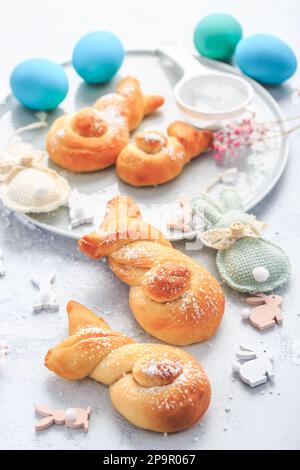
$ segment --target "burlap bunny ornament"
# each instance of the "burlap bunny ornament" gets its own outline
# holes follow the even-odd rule
[[[263,292],[268,292],[284,284],[289,278],[291,269],[289,259],[282,249],[261,237],[261,232],[266,226],[252,215],[248,214],[244,211],[243,204],[237,192],[233,189],[226,189],[221,192],[218,200],[206,193],[194,198],[191,202],[193,213],[199,218],[203,217],[206,231],[201,233],[200,237],[204,245],[218,250],[216,262],[220,274],[225,283],[235,290],[246,293]]]

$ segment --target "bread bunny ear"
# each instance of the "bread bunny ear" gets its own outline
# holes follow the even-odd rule
[[[144,97],[144,104],[145,110],[144,108],[145,114],[146,115],[151,114],[155,112],[157,108],[158,108],[164,103],[164,99],[162,96],[156,95],[147,95],[145,96]]]
[[[90,310],[81,304],[73,300],[68,302],[67,306],[67,310],[69,319],[69,334],[72,335],[76,333],[80,330],[84,328],[91,327],[101,328],[105,330],[110,330],[110,328],[102,318],[97,316],[94,312]]]

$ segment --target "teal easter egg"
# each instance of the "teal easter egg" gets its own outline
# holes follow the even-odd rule
[[[125,54],[123,46],[119,38],[110,32],[104,31],[96,31],[87,34],[80,39],[74,47],[72,61],[74,67],[78,74],[88,83],[103,83],[109,81],[117,72],[122,64]]]
[[[233,55],[236,47],[242,36],[242,28],[239,22],[231,15],[219,13],[220,14],[211,14],[202,19],[197,25],[194,32],[194,43],[197,50],[202,56],[218,60],[229,60]]]
[[[295,73],[297,66],[297,60],[295,55],[291,48],[284,42],[275,36],[263,34],[257,34],[248,37],[241,40],[237,47],[235,55],[235,61],[243,73],[264,84],[277,85],[288,79]]]
[[[217,255],[217,266],[221,276],[225,283],[235,290],[246,293],[263,292],[267,292],[279,287],[287,281],[290,275],[291,268],[289,260],[286,254],[279,247],[264,239],[260,238],[241,238],[231,248],[219,251]],[[258,268],[263,268],[268,274],[267,278],[258,282],[254,274],[254,270]]]
[[[65,72],[62,66],[46,59],[28,59],[15,67],[11,74],[10,81],[12,92],[15,97],[21,104],[30,109],[38,111],[47,111],[56,108],[64,99],[68,91],[68,80]]]

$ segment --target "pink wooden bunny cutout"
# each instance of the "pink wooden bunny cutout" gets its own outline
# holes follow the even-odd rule
[[[257,305],[249,313],[248,309],[244,309],[243,316],[249,318],[249,322],[255,327],[260,330],[264,330],[268,328],[273,327],[275,323],[280,324],[282,323],[282,319],[280,306],[283,300],[283,297],[276,295],[268,295],[261,293],[256,293],[254,297],[250,297],[246,298],[246,303],[250,305]]]
[[[51,410],[45,406],[41,405],[34,406],[38,415],[45,417],[34,426],[37,431],[43,430],[49,427],[54,424],[58,424],[60,425],[65,424],[67,427],[76,429],[83,427],[86,432],[88,431],[89,418],[90,412],[90,406],[86,409],[78,408],[72,408],[65,410]]]

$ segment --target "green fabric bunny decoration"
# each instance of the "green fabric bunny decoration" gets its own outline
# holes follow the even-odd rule
[[[207,230],[201,234],[200,238],[205,245],[218,250],[216,262],[220,274],[225,283],[237,291],[248,293],[271,291],[285,283],[289,278],[291,269],[289,259],[282,249],[261,237],[261,232],[266,225],[256,220],[255,216],[245,213],[242,202],[237,192],[232,189],[226,189],[221,192],[218,200],[205,193],[191,200],[192,211],[197,218],[202,217]]]

